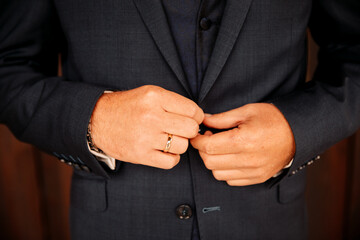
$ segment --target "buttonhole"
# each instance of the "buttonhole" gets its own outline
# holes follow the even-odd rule
[[[214,211],[220,211],[220,206],[216,206],[214,207],[207,207],[202,209],[202,212],[205,213],[211,212]]]

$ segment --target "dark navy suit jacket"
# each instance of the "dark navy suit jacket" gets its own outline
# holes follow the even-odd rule
[[[201,239],[304,239],[306,235],[306,216],[304,200],[305,168],[311,159],[335,143],[353,133],[360,125],[360,8],[358,0],[271,0],[227,0],[218,36],[197,99],[193,99],[207,113],[223,112],[252,102],[272,102],[283,112],[295,135],[296,151],[294,162],[290,169],[281,176],[263,184],[244,187],[232,187],[214,179],[210,171],[206,169],[197,152],[190,147],[176,167],[167,171],[144,166],[121,163],[114,172],[106,169],[88,151],[86,140],[87,125],[95,103],[104,90],[127,90],[147,84],[157,85],[192,99],[192,97],[160,0],[3,0],[0,4],[0,122],[6,124],[20,140],[31,143],[73,164],[76,168],[73,178],[71,208],[71,228],[73,239],[190,239],[193,219],[181,220],[175,214],[176,206],[187,203],[196,211]],[[305,84],[307,51],[306,40],[308,25],[320,47],[319,66],[312,81]],[[63,77],[57,77],[58,52],[62,52]],[[201,211],[210,207],[218,207],[216,211]]]

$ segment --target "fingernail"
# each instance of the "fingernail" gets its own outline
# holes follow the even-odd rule
[[[213,114],[205,113],[205,115],[204,113],[205,117],[211,117],[212,115]]]

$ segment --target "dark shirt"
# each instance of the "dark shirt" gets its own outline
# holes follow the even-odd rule
[[[196,100],[201,84],[202,80],[208,64],[216,39],[219,29],[221,20],[226,2],[225,0],[164,0],[162,2],[168,21],[182,64],[185,73],[190,87]]]
[[[163,5],[173,37],[175,44],[176,44],[179,56],[190,87],[196,100],[202,81],[205,72],[215,43],[224,9],[226,1],[222,0],[162,0]],[[200,239],[199,234],[196,217],[194,214],[194,221],[193,226],[192,239],[196,240]]]

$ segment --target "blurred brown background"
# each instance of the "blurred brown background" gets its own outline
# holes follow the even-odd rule
[[[69,239],[68,215],[70,186],[72,172],[72,168],[60,162],[55,158],[41,152],[30,145],[22,143],[16,140],[4,125],[0,125],[0,239],[58,239],[64,240]],[[308,202],[310,239],[360,239],[360,130],[358,133],[334,146],[321,156],[323,158],[308,168],[307,198]],[[317,47],[310,39],[308,79],[310,79],[316,65],[316,57]]]

